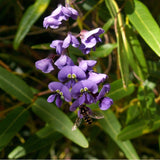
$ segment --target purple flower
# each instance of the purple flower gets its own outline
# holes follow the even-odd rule
[[[85,30],[81,31],[80,35],[81,33],[81,44],[80,48],[84,54],[88,54],[93,47],[93,50],[95,50],[95,46],[97,42],[101,42],[101,39],[99,37],[100,34],[104,33],[104,30],[100,28],[95,29],[90,31],[83,31]]]
[[[85,71],[85,72],[88,71],[92,71],[93,70],[92,67],[98,62],[94,60],[80,60],[79,63],[79,67]]]
[[[62,51],[63,52],[65,48],[62,47],[63,43],[63,41],[61,40],[56,40],[52,41],[52,43],[50,45],[51,48],[56,48],[56,53],[60,55],[61,53],[62,55]]]
[[[99,105],[99,106],[101,110],[105,110],[109,109],[112,104],[113,104],[113,100],[112,99],[108,97],[105,97],[101,99]]]
[[[54,71],[54,68],[52,64],[52,59],[50,58],[44,58],[46,59],[42,59],[35,62],[35,64],[36,68],[40,70],[45,73],[48,73],[52,71],[53,69]]]
[[[104,97],[106,93],[108,93],[110,89],[110,85],[109,84],[105,84],[104,86],[103,84],[103,87],[97,97],[96,100],[97,102],[99,99],[99,106],[101,110],[107,110],[109,108],[111,108],[109,107],[113,104],[113,100],[112,99],[108,97]]]
[[[61,55],[59,58],[59,60],[58,58],[54,64],[60,69],[61,69],[65,66],[73,66],[74,64],[71,58],[65,55]]]
[[[70,102],[71,100],[71,95],[68,88],[66,86],[59,82],[52,82],[50,83],[49,83],[48,87],[52,92],[53,90],[54,94],[50,95],[47,100],[50,104],[51,103],[56,99],[56,105],[59,107],[61,107],[62,103],[62,101],[61,97],[63,97],[65,101]]]
[[[76,37],[72,35],[69,33],[68,36],[63,40],[65,41],[61,40],[56,40],[52,41],[51,45],[49,46],[52,48],[56,48],[57,55],[58,53],[59,55],[62,54],[62,53],[65,49],[69,47],[70,43],[73,47],[78,47],[79,46],[79,42]]]
[[[46,17],[43,22],[43,26],[46,28],[50,27],[54,29],[58,28],[60,24],[61,25],[62,24],[62,20],[66,20],[65,21],[69,19],[69,17],[74,18],[72,19],[76,19],[78,15],[78,12],[74,9],[70,7],[65,7],[60,4],[59,4],[57,8],[52,12],[50,16]]]
[[[75,111],[77,107],[78,107],[84,103],[87,104],[95,103],[96,102],[94,96],[92,96],[98,92],[98,86],[93,81],[87,80],[82,80],[78,82],[72,87],[71,94],[71,96],[75,99],[76,99],[70,107],[70,111]]]
[[[49,27],[53,29],[57,29],[59,26],[59,25],[63,24],[61,22],[57,20],[50,16],[48,16],[44,18],[43,25],[46,29]]]
[[[109,84],[105,84],[104,86],[103,84],[103,87],[97,97],[97,101],[103,98],[104,98],[105,94],[109,92],[110,88],[110,85]]]
[[[58,77],[59,81],[64,82],[68,80],[69,80],[69,82],[65,84],[69,87],[69,88],[75,84],[75,80],[82,80],[86,78],[86,75],[84,71],[79,67],[74,65],[75,66],[66,66],[61,69],[58,74]]]
[[[107,78],[109,77],[105,74],[98,73],[92,72],[87,73],[89,74],[88,80],[92,80],[93,81],[97,84],[99,84],[105,81],[106,77]]]
[[[69,33],[68,32],[68,36],[64,39],[62,47],[64,48],[68,48],[70,44],[74,47],[77,48],[79,46],[79,42],[76,37]]]

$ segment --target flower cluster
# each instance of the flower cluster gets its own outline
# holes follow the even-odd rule
[[[99,73],[94,72],[93,68],[97,62],[94,60],[84,60],[80,58],[78,60],[78,65],[74,64],[72,60],[67,54],[67,48],[71,45],[81,50],[83,54],[89,54],[92,48],[94,51],[97,43],[102,41],[99,37],[100,34],[104,33],[104,30],[100,28],[97,28],[91,31],[83,30],[79,34],[80,42],[77,36],[74,36],[70,31],[64,40],[54,40],[50,45],[51,48],[55,48],[56,52],[59,57],[54,63],[52,55],[44,59],[40,60],[35,63],[36,68],[40,70],[45,73],[49,73],[54,70],[54,64],[59,69],[58,78],[59,82],[53,82],[49,83],[48,87],[53,93],[48,97],[47,101],[50,103],[55,102],[58,107],[61,107],[64,99],[67,102],[72,102],[72,105],[70,107],[70,111],[74,111],[82,105],[90,104],[99,102],[99,106],[101,110],[106,110],[113,104],[113,100],[105,96],[110,90],[110,84],[104,84],[100,92],[98,89],[99,85],[105,81],[109,77],[105,74]],[[49,27],[55,29],[59,27],[62,23],[64,21],[68,20],[70,17],[75,20],[78,16],[78,12],[74,9],[70,7],[65,7],[59,4],[57,8],[51,14],[51,15],[45,18],[43,24],[44,27],[47,28]]]

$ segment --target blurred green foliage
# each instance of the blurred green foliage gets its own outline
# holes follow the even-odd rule
[[[160,30],[159,26],[160,22],[160,4],[158,0],[151,1],[125,0],[77,0],[71,4],[80,12],[80,16],[76,22],[70,20],[68,23],[72,32],[79,33],[82,28],[88,30],[101,27],[106,31],[102,36],[103,43],[99,44],[95,51],[86,56],[82,55],[80,51],[70,47],[69,49],[71,58],[76,62],[78,57],[97,60],[95,71],[108,74],[109,76],[108,82],[111,83],[111,90],[107,96],[113,99],[114,103],[110,109],[103,112],[105,119],[96,120],[92,126],[86,126],[84,123],[80,128],[73,132],[71,128],[77,116],[76,113],[69,113],[69,104],[65,103],[60,110],[53,104],[48,104],[46,100],[48,95],[44,94],[48,89],[47,84],[52,81],[56,81],[58,71],[54,70],[51,74],[45,74],[35,69],[34,62],[45,57],[56,51],[48,47],[52,40],[64,38],[68,29],[64,26],[57,30],[45,29],[42,26],[44,17],[49,15],[57,6],[60,2],[64,4],[64,1],[42,0],[27,1],[19,0],[0,0],[0,96],[0,158],[9,158],[40,159],[38,158],[59,159],[73,158],[84,159],[102,159],[119,158],[136,159],[140,158],[151,159],[160,158],[159,148],[160,144],[159,132],[160,124],[160,94]],[[99,105],[93,104],[91,109],[97,109]]]

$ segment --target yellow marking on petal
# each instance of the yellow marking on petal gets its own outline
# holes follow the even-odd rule
[[[83,87],[80,91],[82,94],[84,91]]]
[[[84,87],[84,91],[88,91],[88,88],[86,87]]]
[[[76,77],[76,75],[74,74],[72,74],[72,78],[75,79]]]
[[[67,75],[68,78],[72,78],[72,75],[70,74]]]

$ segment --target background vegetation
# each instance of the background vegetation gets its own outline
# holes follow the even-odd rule
[[[46,100],[48,96],[44,91],[48,90],[48,83],[57,80],[57,69],[50,74],[44,74],[40,71],[36,70],[34,64],[38,60],[47,57],[49,53],[56,53],[49,46],[52,40],[64,38],[68,29],[64,26],[58,30],[44,29],[42,25],[44,17],[49,15],[57,6],[60,3],[64,4],[64,1],[42,0],[0,0],[0,96],[0,158],[49,158],[53,159],[74,158],[125,158],[129,159],[142,158],[160,158],[159,146],[160,142],[159,130],[160,126],[160,97],[159,93],[160,89],[160,30],[159,26],[160,22],[160,4],[158,0],[147,1],[129,0],[94,0],[74,1],[73,6],[81,13],[77,22],[70,20],[70,28],[72,32],[77,33],[82,29],[90,30],[101,26],[106,31],[101,37],[104,41],[95,49],[97,50],[86,56],[82,55],[79,51],[70,48],[70,53],[75,63],[78,57],[82,57],[86,59],[94,59],[98,60],[95,70],[101,73],[105,73],[109,75],[108,83],[111,83],[111,90],[107,96],[113,99],[114,103],[110,109],[103,112],[105,118],[100,120],[95,120],[92,126],[81,125],[80,129],[72,132],[71,128],[78,114],[69,112],[69,104],[65,103],[60,110],[53,104],[49,104]],[[92,109],[98,109],[98,105],[92,105]]]

